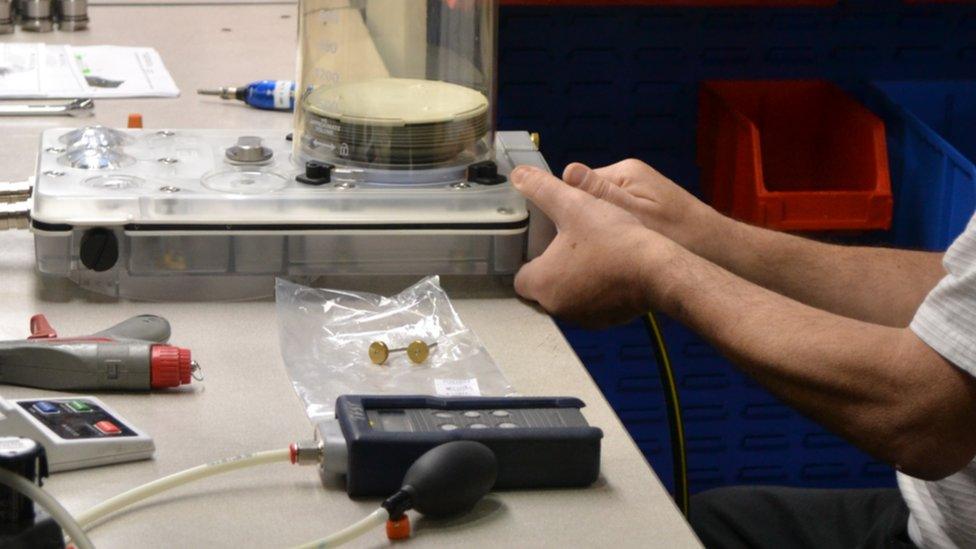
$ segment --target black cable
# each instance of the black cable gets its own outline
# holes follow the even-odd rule
[[[658,365],[667,410],[666,414],[669,422],[673,467],[674,489],[674,499],[682,513],[687,516],[689,495],[688,490],[687,467],[687,454],[682,416],[676,379],[670,358],[662,332],[654,314],[650,312],[642,318],[649,333],[656,361]]]

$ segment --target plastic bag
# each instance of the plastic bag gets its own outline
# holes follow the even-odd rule
[[[281,350],[286,368],[299,395],[304,401],[309,418],[314,420],[332,418],[337,397],[344,394],[383,394],[461,396],[506,396],[512,394],[511,386],[474,333],[464,325],[435,276],[430,276],[392,298],[366,293],[311,288],[280,279],[276,282],[276,303]],[[403,348],[416,339],[434,345],[426,362],[413,364],[404,352],[391,352],[384,366],[373,364],[368,357],[368,347],[375,341],[383,341],[390,349]]]

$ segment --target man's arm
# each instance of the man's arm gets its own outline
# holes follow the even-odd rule
[[[758,286],[727,271],[640,224],[636,219],[610,204],[622,199],[610,195],[624,191],[616,187],[607,188],[604,201],[567,185],[543,171],[521,167],[511,174],[514,185],[556,222],[559,233],[546,252],[523,267],[514,281],[517,292],[554,314],[580,323],[603,325],[628,319],[651,308],[659,309],[699,332],[753,377],[800,410],[864,450],[916,477],[938,479],[964,467],[976,454],[976,380],[940,357],[908,329],[873,324],[819,310]]]
[[[831,245],[738,222],[720,214],[685,191],[649,166],[637,160],[626,160],[612,166],[591,170],[580,164],[572,164],[565,169],[564,180],[599,198],[606,198],[635,215],[648,227],[679,243],[696,254],[754,283],[812,306],[852,318],[895,327],[906,327],[925,296],[945,274],[941,262],[942,254],[890,249]],[[623,189],[626,193],[608,193],[610,185]]]
[[[907,328],[881,326],[825,312],[797,302],[750,283],[697,256],[680,249],[668,258],[647,258],[654,267],[646,270],[647,284],[661,310],[698,332],[752,377],[810,417],[857,446],[910,475],[925,479],[940,479],[963,468],[976,454],[976,379],[943,359]]]

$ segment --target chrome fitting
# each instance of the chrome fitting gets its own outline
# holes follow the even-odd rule
[[[338,420],[334,419],[321,421],[316,424],[316,435],[323,445],[324,449],[324,454],[320,469],[324,482],[327,475],[342,475],[347,472],[348,450],[345,438]]]
[[[5,203],[26,201],[31,196],[33,188],[33,182],[30,180],[15,182],[6,182],[0,183],[0,201]]]
[[[0,230],[25,229],[29,228],[30,222],[30,212],[31,208],[30,201],[25,201],[6,203],[0,202]]]
[[[303,441],[294,445],[293,452],[293,463],[300,465],[316,465],[322,462],[324,457],[324,444],[320,441]]]

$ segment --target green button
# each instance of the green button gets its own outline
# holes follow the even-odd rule
[[[92,408],[87,402],[79,400],[76,400],[67,402],[67,406],[76,412],[88,412],[92,411]]]

